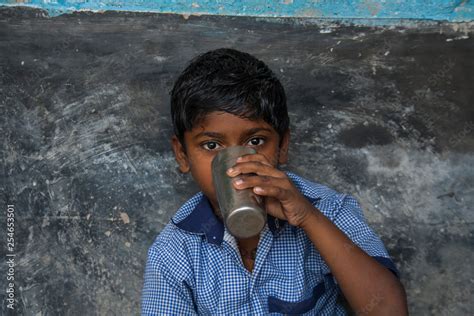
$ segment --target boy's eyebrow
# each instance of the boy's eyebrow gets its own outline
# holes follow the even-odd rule
[[[201,132],[193,137],[195,139],[199,138],[200,137],[205,136],[217,138],[224,138],[224,135],[216,132],[203,131],[205,132]]]
[[[252,134],[254,134],[261,131],[267,131],[271,133],[272,130],[268,128],[260,127],[255,127],[257,128],[252,128],[248,130],[242,135],[247,136],[248,136]]]
[[[195,139],[196,139],[200,137],[205,136],[217,138],[225,138],[223,134],[217,132],[205,131],[203,132],[201,132],[193,137]],[[257,128],[252,128],[248,130],[245,131],[243,135],[245,137],[249,135],[254,134],[258,132],[263,131],[271,132],[271,129],[262,127],[255,127]]]

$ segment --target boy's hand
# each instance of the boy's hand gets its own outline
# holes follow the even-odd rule
[[[239,158],[234,166],[227,171],[227,174],[232,177],[242,174],[254,173],[257,176],[235,178],[233,182],[236,189],[240,189],[253,188],[253,192],[264,197],[266,211],[273,216],[287,221],[294,226],[300,226],[304,223],[306,218],[314,212],[314,207],[300,192],[284,172],[277,169],[272,165],[264,155],[256,153],[243,156]]]

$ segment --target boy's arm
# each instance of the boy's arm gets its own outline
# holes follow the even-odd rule
[[[342,231],[305,197],[301,193],[284,172],[274,167],[264,155],[258,154],[246,155],[237,159],[237,164],[227,171],[229,176],[234,177],[240,174],[254,173],[258,176],[234,179],[235,188],[240,189],[253,188],[254,193],[265,197],[265,207],[268,213],[278,218],[287,220],[290,225],[301,227],[305,232],[325,261],[339,285],[348,302],[356,312],[365,315],[407,315],[407,306],[406,297],[403,286],[392,272],[366,253],[348,238]],[[348,219],[341,218],[346,227],[351,227],[351,223],[345,223]],[[363,228],[364,224],[354,228],[357,229]]]
[[[388,269],[360,248],[353,242],[332,222],[314,206],[312,210],[299,225],[305,232],[325,261],[339,285],[346,299],[357,314],[366,315],[407,315],[406,295],[403,287],[395,275]]]
[[[184,281],[178,276],[184,271],[176,265],[172,264],[168,267],[159,256],[166,252],[151,246],[148,252],[148,257],[145,271],[144,282],[141,298],[141,315],[197,315],[194,305],[191,291]],[[172,271],[174,266],[176,270]]]

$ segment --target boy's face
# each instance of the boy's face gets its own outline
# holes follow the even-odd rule
[[[180,170],[185,173],[190,172],[202,191],[209,199],[216,215],[220,216],[215,190],[213,186],[211,164],[213,159],[218,151],[226,147],[241,145],[253,147],[258,153],[264,155],[273,166],[286,163],[287,157],[289,138],[289,130],[285,135],[281,141],[279,135],[273,127],[261,119],[257,120],[252,120],[246,119],[224,112],[212,112],[207,115],[191,130],[185,132],[184,137],[186,147],[186,151],[176,136],[173,136],[172,141],[173,148]]]

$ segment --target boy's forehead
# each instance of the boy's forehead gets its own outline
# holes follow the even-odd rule
[[[199,133],[205,131],[224,131],[228,130],[237,131],[245,131],[250,129],[259,128],[266,129],[276,132],[272,126],[266,122],[262,118],[254,119],[246,118],[235,115],[230,113],[224,112],[212,112],[203,116],[198,120],[194,124],[193,129],[188,132],[195,133]]]

